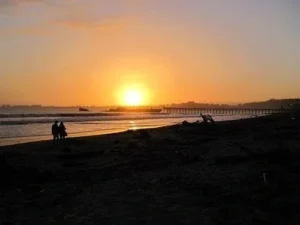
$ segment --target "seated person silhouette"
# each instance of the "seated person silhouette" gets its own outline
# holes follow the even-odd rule
[[[213,118],[209,115],[203,115],[201,112],[200,114],[203,120],[204,125],[205,124],[210,124],[208,123],[215,124],[215,122]]]
[[[60,143],[59,142],[59,132],[58,121],[55,121],[55,122],[52,126],[53,143],[56,144]]]
[[[212,119],[211,115],[207,115],[206,117],[209,122],[213,124],[215,124],[215,122],[213,118]]]
[[[203,120],[204,124],[208,124],[208,120],[206,116],[201,113],[200,114]]]

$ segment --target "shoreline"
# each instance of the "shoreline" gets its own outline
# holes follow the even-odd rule
[[[291,119],[290,115],[273,115],[264,117],[218,122],[214,126],[194,123],[176,125],[159,128],[124,132],[115,134],[75,138],[69,139],[69,143],[66,147],[54,146],[51,141],[47,141],[6,147],[4,154],[1,148],[0,173],[4,185],[0,186],[3,200],[0,204],[0,222],[14,224],[24,221],[31,224],[159,224],[299,224],[300,220],[298,213],[300,193],[300,166],[299,139],[300,121]]]
[[[52,140],[52,136],[50,135],[40,135],[36,136],[28,136],[12,137],[0,138],[0,148],[2,147],[16,145],[30,143],[44,141]],[[72,133],[69,133],[69,137],[66,139],[94,136],[111,134],[118,133],[126,132],[128,130],[135,129],[133,128],[111,128],[109,129],[98,130],[88,131],[84,131]],[[164,127],[182,123],[185,120],[195,119],[196,120],[197,118],[201,120],[201,118],[195,116],[193,117],[179,117],[176,119],[182,119],[180,120],[182,121],[171,124],[157,125],[148,125],[145,127],[139,127],[135,128],[136,130],[145,129],[150,129]],[[231,118],[227,120],[216,121],[216,123],[227,121],[233,121],[243,119],[249,119],[254,118],[249,116],[249,117],[240,118],[238,117],[233,119]],[[217,118],[221,118],[227,116],[228,118],[228,115],[218,115]],[[259,116],[262,117],[264,116]]]
[[[0,139],[0,150],[1,152],[1,148],[8,147],[15,147],[21,145],[30,144],[41,143],[45,142],[46,143],[52,142],[52,136],[50,135],[42,135],[40,136],[36,136],[20,137],[16,137],[6,138]],[[130,131],[147,130],[157,129],[166,127],[175,126],[173,125],[166,125],[162,126],[156,126],[144,128],[130,129],[127,130],[119,129],[120,130],[114,129],[116,131],[110,131],[106,130],[106,131],[102,133],[99,131],[92,131],[76,133],[72,133],[66,140],[66,141],[74,139],[85,138],[93,138],[93,137],[109,135],[115,134],[119,134]],[[28,141],[26,140],[19,142],[19,143],[4,145],[1,144],[1,140],[9,141],[10,140],[15,140],[16,143],[19,139],[31,139]],[[81,134],[81,136],[76,136],[77,134]],[[46,139],[42,139],[38,140],[41,137]],[[35,140],[37,141],[30,141],[31,140]],[[86,134],[88,135],[83,135]]]

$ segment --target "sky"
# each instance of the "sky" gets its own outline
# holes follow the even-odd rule
[[[265,100],[272,98],[300,98],[300,25],[300,2],[296,0],[80,0],[0,0],[0,104],[35,104],[68,106],[73,105],[114,105],[124,103],[123,97],[128,91],[137,90],[142,96],[142,104],[152,105],[193,101],[199,102],[234,103]]]

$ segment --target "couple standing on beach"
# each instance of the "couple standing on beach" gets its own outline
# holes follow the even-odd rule
[[[58,125],[58,121],[54,121],[56,122],[52,125],[52,130],[53,140],[54,144],[59,144],[64,145],[65,141],[65,137],[67,136],[66,127],[65,127],[63,122],[60,122],[60,125]]]

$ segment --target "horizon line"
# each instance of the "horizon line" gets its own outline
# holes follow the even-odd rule
[[[163,106],[172,105],[189,104],[187,103],[196,104],[202,104],[223,105],[237,105],[241,104],[258,103],[267,102],[273,100],[278,100],[276,101],[285,100],[300,100],[300,98],[287,98],[279,99],[271,98],[273,99],[261,100],[257,101],[239,102],[226,102],[228,103],[222,102],[224,103],[218,102],[200,102],[190,101],[178,103],[155,104],[130,106],[122,105],[72,105],[53,105],[33,104],[0,104],[0,108],[7,107],[37,107],[50,108],[48,107],[57,108],[76,108],[80,107],[95,108],[118,107],[159,107]]]

